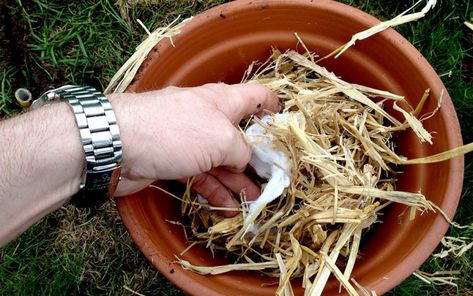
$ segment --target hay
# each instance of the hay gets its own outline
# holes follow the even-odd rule
[[[454,287],[458,287],[456,283],[455,282],[459,278],[455,276],[460,274],[460,271],[445,271],[430,273],[425,272],[418,270],[412,274],[428,284],[441,285],[449,285]]]
[[[135,52],[116,73],[112,78],[104,92],[104,94],[117,93],[123,93],[133,80],[142,64],[156,44],[165,38],[170,38],[172,43],[172,37],[180,33],[182,29],[192,18],[188,18],[177,24],[176,24],[180,17],[178,17],[167,26],[158,28],[152,32],[149,31],[139,19],[138,22],[143,28],[148,35],[148,37],[137,47]]]
[[[256,231],[247,232],[246,218],[250,207],[246,202],[242,214],[227,220],[213,213],[201,210],[202,206],[192,194],[186,194],[187,202],[183,203],[183,215],[191,216],[190,233],[193,241],[206,246],[214,252],[230,253],[236,263],[218,267],[195,266],[185,260],[179,260],[182,266],[202,274],[214,274],[234,270],[259,270],[264,273],[279,278],[278,295],[292,295],[290,279],[302,276],[307,295],[321,295],[329,276],[333,273],[350,295],[358,295],[350,279],[357,256],[362,234],[377,221],[379,212],[390,203],[400,203],[421,211],[433,210],[432,204],[420,193],[399,192],[395,190],[395,168],[391,165],[408,161],[395,153],[392,140],[395,132],[410,129],[418,130],[419,141],[425,141],[430,134],[422,126],[418,113],[410,113],[398,107],[394,108],[407,119],[404,124],[384,111],[384,105],[402,102],[404,107],[408,105],[403,97],[383,91],[347,83],[314,62],[314,56],[309,54],[303,55],[293,51],[282,53],[274,49],[271,58],[252,75],[247,72],[248,83],[259,83],[268,86],[285,104],[285,120],[263,121],[255,118],[254,124],[263,126],[264,136],[272,139],[273,149],[285,154],[292,163],[291,182],[282,196],[260,208],[259,212],[251,217]],[[262,141],[255,141],[253,145],[260,145]]]
[[[470,237],[456,237],[446,236],[441,239],[442,250],[438,253],[437,253],[432,256],[439,258],[444,258],[448,256],[455,257],[460,257],[473,248],[473,239]]]
[[[394,18],[390,20],[381,22],[378,24],[366,30],[353,35],[350,41],[340,47],[328,55],[322,58],[318,61],[334,56],[337,58],[352,46],[355,45],[356,41],[363,40],[368,38],[376,34],[385,30],[399,25],[418,20],[422,18],[426,15],[428,11],[435,7],[437,0],[428,0],[425,6],[420,12],[408,14],[407,13],[411,11],[419,5],[423,1],[420,0],[411,7],[399,15]]]
[[[464,22],[465,26],[466,26],[470,29],[473,30],[473,24],[469,22],[466,21]]]

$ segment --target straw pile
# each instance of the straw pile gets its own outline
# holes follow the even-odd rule
[[[407,160],[394,152],[393,138],[395,133],[411,128],[421,141],[431,142],[431,135],[425,130],[417,117],[428,95],[428,91],[417,108],[404,110],[399,105],[408,106],[403,97],[387,92],[345,82],[314,62],[315,56],[308,54],[302,55],[294,51],[282,53],[274,49],[271,58],[255,71],[256,64],[252,65],[245,75],[244,82],[266,84],[285,104],[284,114],[288,114],[286,122],[267,124],[254,117],[253,122],[263,125],[268,136],[272,136],[275,149],[284,152],[292,162],[291,183],[282,196],[267,205],[257,217],[251,221],[258,231],[249,231],[243,226],[248,214],[248,203],[243,202],[243,212],[234,218],[223,218],[200,203],[190,190],[191,179],[182,201],[182,214],[191,217],[189,240],[196,244],[203,244],[213,252],[227,253],[236,262],[230,265],[210,267],[196,266],[184,260],[178,260],[184,267],[202,274],[217,274],[235,270],[259,270],[265,274],[279,278],[278,295],[293,295],[289,280],[300,276],[307,295],[320,295],[330,275],[334,274],[350,295],[358,295],[350,279],[363,233],[377,221],[380,211],[392,202],[404,204],[415,210],[433,210],[432,206],[422,194],[395,191],[395,164],[402,164]],[[387,113],[382,107],[391,103],[405,120],[400,121]]]

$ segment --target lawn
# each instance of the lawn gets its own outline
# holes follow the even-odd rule
[[[226,1],[196,0],[177,1],[161,0],[83,0],[66,1],[26,0],[1,0],[0,5],[0,41],[0,80],[1,84],[0,117],[6,118],[22,111],[13,98],[14,89],[26,86],[36,97],[47,89],[65,84],[89,84],[103,90],[115,72],[133,52],[136,46],[146,35],[135,21],[141,19],[149,29],[168,23],[180,15],[186,17]],[[114,205],[110,203],[99,209],[78,209],[69,204],[48,216],[17,239],[0,250],[0,295],[131,295],[134,291],[147,295],[182,295],[183,293],[160,275],[140,253],[125,230],[116,212]],[[469,0],[442,0],[426,18],[414,23],[401,26],[397,30],[419,49],[441,77],[456,107],[465,143],[473,142],[473,53],[473,32],[463,25],[463,21],[473,21],[473,7]],[[444,270],[460,270],[458,287],[429,285],[413,276],[392,291],[390,295],[473,295],[472,275],[473,255],[472,251],[459,258],[440,259],[432,257],[419,269],[429,272]],[[411,5],[413,1],[362,0],[358,1],[342,1],[383,19],[391,18]],[[466,158],[465,179],[461,203],[454,220],[461,224],[473,224],[473,158],[469,154]],[[448,235],[473,238],[472,230],[450,229]]]

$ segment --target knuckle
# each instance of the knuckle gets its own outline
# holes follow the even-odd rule
[[[199,189],[200,188],[204,188],[209,185],[210,181],[210,176],[206,174],[201,174],[197,176],[196,176],[192,184],[192,187]]]
[[[240,137],[233,125],[229,125],[222,129],[220,136],[222,145],[225,151],[231,150],[237,148],[236,146],[238,142],[237,143],[239,137]]]
[[[209,192],[207,196],[205,197],[209,202],[211,205],[216,206],[222,206],[224,203],[224,198],[220,189],[218,188],[212,188]]]
[[[208,200],[209,203],[215,206],[220,206],[224,203],[225,199],[225,195],[226,191],[222,187],[218,186],[214,181],[213,183],[213,177],[207,174],[201,174],[196,177],[193,182],[192,187],[194,191],[200,192],[203,197]]]
[[[238,158],[238,163],[244,164],[248,163],[250,159],[252,154],[250,145],[246,141],[244,137],[233,125],[229,125],[229,127],[224,130],[221,135],[221,141],[222,145],[221,149],[223,157],[222,162],[224,164],[229,157],[235,161],[235,154]]]

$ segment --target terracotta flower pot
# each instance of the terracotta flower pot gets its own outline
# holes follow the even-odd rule
[[[129,91],[142,91],[170,86],[195,86],[210,82],[237,83],[245,70],[253,60],[266,60],[273,45],[280,49],[299,48],[293,32],[298,33],[310,49],[324,55],[348,41],[353,34],[377,24],[378,20],[357,9],[331,1],[237,1],[216,7],[195,17],[178,36],[173,38],[175,48],[167,40],[160,42],[148,58]],[[188,246],[181,226],[170,224],[165,220],[181,220],[178,202],[155,189],[148,189],[118,200],[118,208],[125,225],[136,243],[148,259],[171,281],[188,293],[198,295],[274,295],[278,280],[254,272],[236,272],[215,276],[204,276],[182,269],[175,261],[175,256]],[[387,209],[380,223],[366,236],[353,275],[361,285],[380,294],[386,292],[400,283],[421,265],[433,251],[449,226],[439,214],[425,213],[410,222],[404,206],[394,205]],[[370,38],[359,42],[339,58],[326,60],[323,65],[347,81],[387,90],[405,96],[414,107],[426,88],[431,88],[431,96],[423,112],[434,110],[444,85],[424,57],[406,40],[392,29]],[[461,194],[464,162],[462,156],[439,164],[405,166],[397,184],[397,189],[412,192],[419,191],[442,208],[452,218]],[[436,116],[424,123],[427,130],[434,132],[434,145],[422,144],[409,132],[400,135],[397,141],[398,153],[413,158],[434,154],[462,145],[459,124],[450,98],[445,91],[442,108]],[[224,258],[214,258],[206,248],[193,247],[182,257],[197,265],[212,265],[228,263]],[[338,294],[338,282],[332,278],[325,289],[326,295]],[[300,279],[291,282],[297,295],[303,295]],[[177,189],[169,182],[159,184],[172,190]]]

